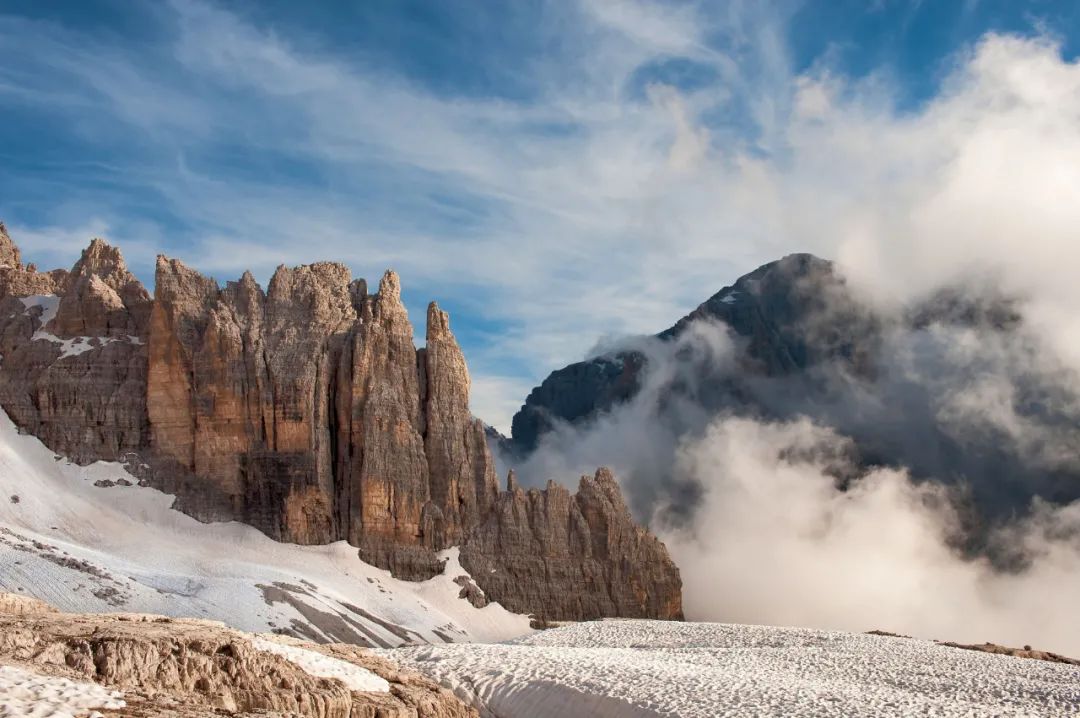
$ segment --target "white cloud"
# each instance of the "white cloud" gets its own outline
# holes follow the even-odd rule
[[[81,136],[138,137],[146,154],[109,174],[112,184],[92,191],[81,181],[55,187],[57,202],[98,210],[33,228],[7,218],[29,259],[76,257],[72,235],[107,234],[142,255],[164,238],[125,216],[129,191],[150,187],[165,211],[191,223],[183,259],[226,279],[251,266],[265,277],[276,263],[335,259],[372,278],[391,265],[403,275],[407,297],[448,299],[504,329],[466,350],[474,375],[473,408],[502,429],[531,381],[584,354],[599,336],[657,332],[735,277],[787,252],[808,251],[836,259],[871,300],[890,305],[958,281],[988,284],[1026,297],[1029,323],[1064,367],[1080,367],[1080,242],[1080,70],[1050,39],[992,35],[958,52],[940,90],[917,106],[898,106],[899,92],[886,77],[849,78],[825,56],[806,73],[793,72],[786,41],[787,17],[755,3],[679,7],[647,2],[552,3],[534,30],[552,51],[528,69],[536,94],[527,100],[438,94],[387,69],[293,43],[286,28],[268,29],[206,2],[177,0],[165,17],[172,43],[160,55],[40,24],[4,21],[0,50],[9,58],[49,58],[0,71],[0,94],[15,105],[46,107]],[[688,533],[666,532],[688,581],[688,605],[695,616],[917,631],[933,637],[1028,642],[1075,651],[1080,638],[1065,633],[1078,590],[1076,552],[1062,536],[1078,509],[1043,510],[1011,536],[1040,558],[1027,573],[1009,576],[955,558],[941,540],[953,517],[934,507],[934,491],[913,486],[901,472],[880,471],[849,495],[837,493],[817,460],[778,460],[782,448],[807,444],[836,449],[845,440],[807,422],[765,426],[731,419],[683,447],[678,468],[705,486],[705,519]],[[541,452],[527,470],[565,480],[604,453],[622,470],[666,469],[680,432],[651,421],[663,380],[633,410],[610,417],[609,432],[557,433],[561,453]],[[1034,434],[1010,409],[1011,388],[990,378],[950,397],[944,416],[969,427],[974,415],[1053,466],[1069,448]],[[640,92],[640,70],[674,59],[690,60],[715,73],[716,81],[701,87]],[[268,155],[312,169],[313,181],[260,168],[219,177],[222,146],[254,161]],[[722,333],[691,336],[717,364],[731,354]],[[528,376],[506,377],[502,360],[524,362]],[[701,597],[721,597],[714,615]]]
[[[114,79],[109,93],[89,93],[55,109],[70,121],[93,115],[145,132],[158,154],[129,169],[133,186],[152,189],[165,211],[190,223],[181,257],[225,279],[251,267],[264,278],[276,264],[328,259],[346,261],[358,275],[375,276],[392,265],[419,299],[450,299],[505,329],[487,343],[466,347],[472,364],[490,369],[513,357],[532,381],[585,353],[598,336],[658,331],[738,275],[790,251],[810,251],[840,260],[855,280],[883,301],[895,301],[975,270],[1000,272],[1008,289],[1032,295],[1036,320],[1053,329],[1061,347],[1080,363],[1080,317],[1072,274],[1080,149],[1078,71],[1050,40],[991,35],[959,57],[941,92],[914,109],[897,109],[891,85],[879,76],[852,81],[824,58],[804,75],[793,73],[785,42],[787,11],[738,3],[719,9],[643,2],[552,5],[534,32],[553,41],[553,54],[529,68],[538,94],[528,99],[457,97],[435,93],[386,69],[289,41],[288,28],[257,26],[240,16],[199,0],[176,0],[164,17],[176,39],[165,60],[82,36],[63,35],[46,25],[24,25],[2,42],[10,55],[43,38],[55,52],[45,88],[9,76],[21,102],[46,102],[96,69]],[[313,182],[272,171],[219,178],[215,164],[217,142],[317,168]],[[689,90],[653,89],[651,102],[635,88],[640,68],[676,57],[716,71],[716,82]],[[122,238],[146,236],[127,225],[122,184],[112,195],[94,196],[102,217]],[[159,117],[169,107],[181,107],[177,125]],[[109,62],[95,69],[94,57],[103,52]]]
[[[994,571],[984,559],[962,559],[946,543],[958,522],[936,484],[913,485],[902,471],[876,470],[845,492],[838,490],[828,464],[844,451],[844,439],[805,420],[786,424],[763,424],[738,418],[717,421],[700,441],[689,442],[678,455],[678,471],[704,485],[702,505],[692,527],[660,530],[682,572],[687,615],[694,619],[824,627],[859,631],[882,629],[944,640],[1031,645],[1072,654],[1080,652],[1080,634],[1072,617],[1080,585],[1080,504],[1059,508],[1042,507],[1031,519],[1010,528],[1000,538],[1034,557],[1030,567],[1012,574]]]

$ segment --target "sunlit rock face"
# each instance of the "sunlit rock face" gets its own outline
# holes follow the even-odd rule
[[[541,494],[551,499],[546,521],[562,529],[539,532],[515,506],[523,497],[519,489],[500,493],[483,423],[468,411],[470,376],[446,314],[432,302],[427,311],[426,346],[418,351],[396,273],[386,272],[374,294],[342,264],[321,263],[277,269],[265,292],[249,273],[223,286],[174,259],[158,257],[153,298],[127,269],[119,250],[94,239],[70,272],[40,273],[21,264],[20,252],[4,231],[0,233],[0,402],[19,427],[42,438],[49,447],[80,462],[120,459],[151,484],[177,496],[176,508],[203,520],[239,520],[278,540],[298,544],[352,543],[366,561],[411,581],[425,579],[442,572],[441,549],[475,542],[474,560],[512,565],[529,588],[485,577],[477,580],[487,599],[512,603],[515,610],[552,618],[615,615],[681,617],[678,574],[660,543],[633,524],[611,475],[584,482],[576,497],[556,485]],[[517,540],[503,557],[500,532],[515,532]],[[550,559],[542,566],[521,561],[533,549]]]
[[[20,263],[20,253],[4,231],[0,231],[0,330],[0,403],[20,427],[36,435],[57,451],[84,463],[95,459],[118,460],[145,447],[147,439],[146,400],[146,339],[151,300],[145,289],[127,269],[119,251],[95,238],[69,272],[61,270],[45,273]]]

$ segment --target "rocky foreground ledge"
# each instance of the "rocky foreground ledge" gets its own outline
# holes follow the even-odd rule
[[[357,647],[343,644],[319,645],[279,636],[250,634],[230,629],[217,622],[140,614],[62,614],[44,602],[22,596],[0,593],[0,713],[7,715],[147,716],[179,718],[214,715],[249,716],[302,716],[316,718],[450,718],[478,716],[476,711],[428,679]]]

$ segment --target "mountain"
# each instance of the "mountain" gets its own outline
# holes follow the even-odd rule
[[[656,337],[663,341],[674,341],[697,321],[719,322],[743,340],[740,367],[743,372],[757,376],[781,376],[798,374],[830,359],[839,359],[860,370],[880,339],[875,319],[852,299],[832,263],[807,254],[794,254],[763,266],[724,288]],[[647,362],[643,352],[630,348],[600,355],[555,371],[529,393],[523,406],[512,419],[512,445],[519,453],[530,453],[555,422],[580,423],[633,398],[640,389],[640,376]]]
[[[532,391],[513,420],[509,450],[520,465],[549,439],[563,442],[569,432],[601,431],[605,421],[637,402],[652,402],[653,429],[663,428],[675,437],[696,435],[711,421],[724,416],[744,416],[767,421],[785,421],[804,416],[853,439],[859,465],[905,467],[916,480],[935,480],[956,488],[955,496],[975,524],[1002,520],[1026,510],[1034,497],[1061,504],[1080,498],[1080,464],[1066,448],[1080,440],[1080,400],[1072,371],[1054,362],[1022,317],[1022,301],[998,294],[991,285],[950,287],[897,310],[879,309],[853,290],[833,263],[807,254],[794,254],[762,266],[717,293],[655,337],[632,338],[612,350],[554,371]],[[673,496],[686,493],[684,510],[693,511],[693,488],[676,487],[661,473],[632,480],[635,485],[650,483]],[[630,498],[641,516],[652,514],[655,496],[645,489]],[[728,348],[719,356],[704,350],[695,332],[705,332]],[[618,457],[597,452],[588,459],[608,463]],[[842,483],[857,477],[837,476]]]
[[[0,237],[0,403],[19,430],[39,438],[51,450],[84,466],[95,461],[120,462],[142,484],[174,495],[176,508],[204,522],[239,521],[278,541],[309,546],[348,542],[365,562],[403,580],[422,581],[444,574],[447,550],[459,546],[463,570],[471,573],[479,595],[546,620],[571,620],[611,615],[681,619],[680,579],[661,541],[634,525],[614,479],[604,472],[583,480],[576,495],[554,484],[543,490],[500,489],[482,423],[468,411],[469,375],[446,315],[432,302],[427,313],[426,346],[417,350],[396,273],[386,272],[374,294],[343,265],[325,262],[277,270],[265,291],[249,273],[223,287],[174,259],[158,257],[153,297],[127,269],[119,250],[95,238],[70,271],[43,272],[22,263],[21,253],[4,229]],[[559,603],[545,602],[554,592],[566,597]]]

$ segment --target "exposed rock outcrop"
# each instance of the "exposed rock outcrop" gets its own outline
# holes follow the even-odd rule
[[[429,680],[355,646],[310,644],[293,639],[252,636],[214,622],[131,614],[96,615],[66,614],[47,610],[13,613],[2,610],[8,605],[23,605],[0,594],[0,663],[68,679],[92,681],[122,692],[127,705],[122,715],[187,717],[217,715],[306,716],[317,718],[463,718],[477,715],[475,710]],[[312,675],[305,666],[290,660],[288,651],[296,648],[362,668],[386,681],[387,691],[355,690],[338,679]],[[277,644],[287,651],[267,650]]]
[[[4,224],[0,221],[0,267],[21,267],[21,253],[19,249],[11,239]]]
[[[144,287],[127,268],[120,251],[100,239],[94,239],[64,279],[56,315],[45,329],[60,337],[146,337],[151,303],[149,295]]]
[[[1075,659],[1051,652],[1034,649],[1027,645],[1022,648],[1015,648],[987,642],[982,644],[964,644],[953,642],[945,641],[939,643],[940,645],[1001,655],[1038,660],[1069,665],[1080,666],[1080,660]]]
[[[169,470],[188,479],[169,487],[181,496],[182,506],[203,518],[238,518],[281,540],[311,544],[344,539],[359,547],[364,559],[407,578],[428,578],[442,569],[434,553],[456,542],[489,510],[497,490],[492,458],[487,449],[482,425],[468,411],[469,376],[445,314],[432,304],[428,314],[427,348],[417,351],[396,273],[387,272],[374,295],[342,265],[325,263],[277,270],[265,295],[249,274],[223,289],[174,260],[158,259],[156,297],[151,320],[148,409],[154,454],[167,460]]]
[[[482,422],[472,416],[468,405],[470,380],[463,355],[449,327],[449,317],[433,303],[428,307],[426,346],[421,352],[421,361],[426,422],[425,447],[429,465],[432,501],[445,517],[446,540],[452,544],[459,543],[469,528],[476,525],[490,510],[498,493],[498,484],[493,461],[487,448],[485,428]]]
[[[146,322],[151,302],[146,290],[127,270],[119,251],[100,240],[94,240],[70,272],[39,273],[31,267],[12,264],[0,270],[9,281],[0,276],[0,403],[19,426],[41,438],[50,447],[78,461],[117,460],[146,446],[147,433],[145,405],[146,367]],[[5,254],[17,262],[18,250]],[[4,233],[0,246],[11,243]]]
[[[158,257],[153,300],[125,266],[120,252],[95,239],[69,273],[57,274],[51,292],[30,296],[11,283],[0,297],[0,402],[19,426],[76,461],[130,459],[147,482],[177,496],[176,507],[203,520],[240,520],[281,541],[318,545],[344,539],[358,548],[361,558],[404,579],[423,580],[443,571],[439,550],[476,541],[475,561],[497,560],[499,532],[515,536],[510,566],[527,583],[524,588],[480,578],[472,600],[511,601],[514,609],[550,618],[618,615],[679,617],[678,576],[661,544],[632,525],[611,475],[585,481],[575,499],[558,486],[526,495],[516,488],[500,495],[484,425],[469,412],[470,378],[447,315],[432,302],[427,311],[426,346],[417,350],[397,275],[387,271],[374,295],[341,264],[320,263],[276,270],[265,293],[249,273],[223,287],[174,259]],[[17,249],[3,233],[0,254],[6,268],[27,274]],[[536,547],[547,562],[535,563],[524,553]],[[541,518],[551,530],[522,522]],[[555,609],[538,603],[556,599]],[[655,560],[655,567],[630,565]]]
[[[461,550],[461,563],[484,593],[514,611],[533,613],[540,622],[591,619],[605,616],[682,619],[681,579],[662,542],[642,527],[635,525],[611,471],[602,468],[592,477],[582,476],[576,495],[551,481],[544,490],[524,490],[510,482],[511,489],[501,494],[487,520],[475,529]]]
[[[23,266],[21,259],[21,253],[18,247],[11,239],[4,224],[0,221],[0,298],[7,296],[21,296],[55,294],[66,280],[67,272],[62,269],[47,273],[39,272],[34,265]]]
[[[664,342],[679,338],[694,322],[703,320],[723,324],[741,341],[740,368],[746,377],[775,377],[803,372],[824,361],[840,357],[856,374],[871,371],[869,358],[880,342],[876,318],[850,296],[845,282],[832,263],[808,254],[793,254],[762,266],[724,288],[656,337]],[[512,444],[520,454],[530,453],[557,422],[582,423],[634,397],[640,389],[640,376],[646,364],[646,356],[633,348],[588,359],[552,372],[541,384],[533,389],[512,421]]]

